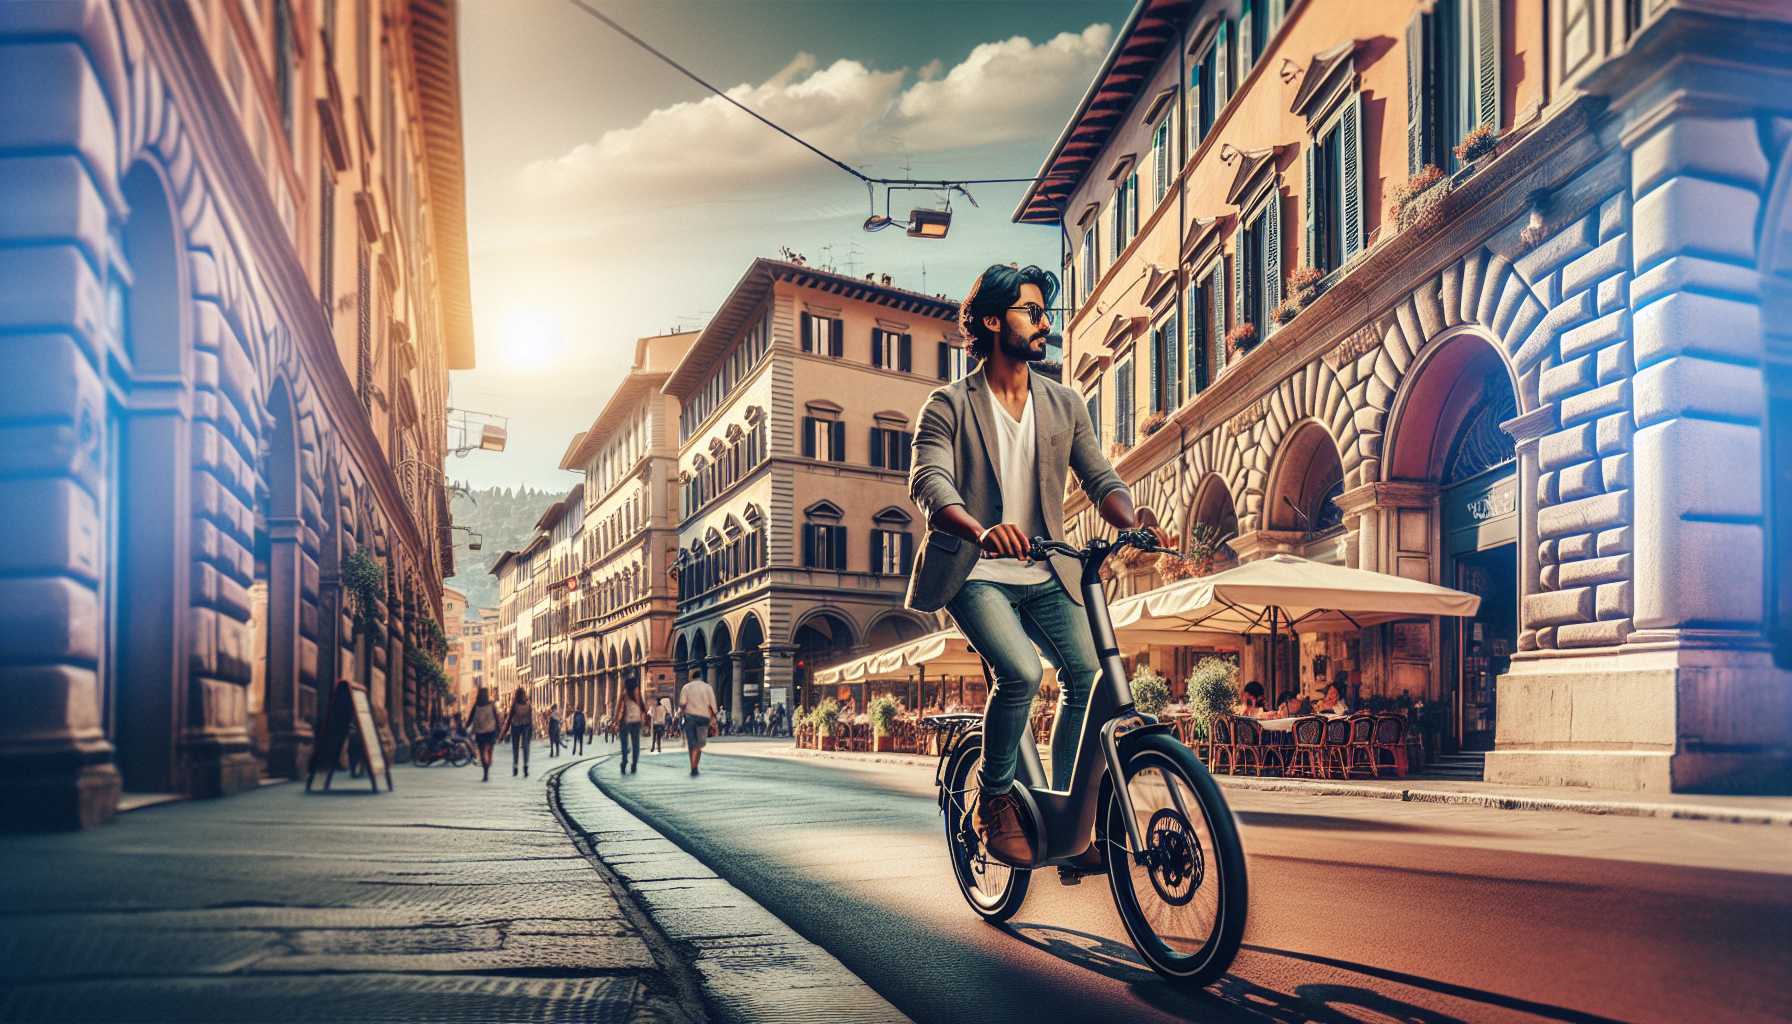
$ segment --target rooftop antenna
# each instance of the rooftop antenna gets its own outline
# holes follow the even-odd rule
[[[855,241],[848,244],[846,262],[848,274],[854,277],[858,276],[857,270],[861,253],[860,245]]]

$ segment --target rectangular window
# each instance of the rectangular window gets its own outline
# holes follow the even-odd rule
[[[1188,90],[1190,108],[1186,120],[1189,126],[1189,149],[1191,154],[1210,133],[1219,111],[1228,97],[1227,88],[1228,22],[1222,19],[1215,30],[1214,37],[1204,50],[1202,56],[1191,66]]]
[[[1172,160],[1170,143],[1171,115],[1166,113],[1153,133],[1153,208],[1163,200],[1168,191],[1172,174]]]
[[[1090,219],[1082,238],[1082,264],[1080,278],[1080,300],[1087,300],[1100,274],[1098,229],[1101,217],[1097,216]]]
[[[318,206],[320,238],[319,245],[319,296],[326,321],[333,326],[334,312],[333,258],[335,245],[334,228],[336,218],[334,175],[327,163],[320,163],[320,184],[318,196]]]
[[[1133,444],[1134,436],[1133,414],[1135,401],[1134,369],[1133,360],[1129,357],[1117,365],[1115,372],[1115,441],[1128,448]]]
[[[843,325],[841,319],[821,317],[805,311],[801,316],[801,351],[829,356],[837,358],[842,356]]]
[[[1138,231],[1138,171],[1134,169],[1121,179],[1117,187],[1113,204],[1113,236],[1110,248],[1110,261],[1117,260]]]
[[[1189,326],[1189,379],[1192,393],[1198,394],[1209,386],[1224,366],[1225,311],[1222,258],[1189,289],[1186,321]]]
[[[1173,310],[1168,316],[1153,326],[1151,333],[1151,375],[1150,406],[1152,413],[1173,411],[1180,403],[1180,368],[1182,363],[1178,316]]]
[[[873,467],[907,471],[910,467],[912,432],[875,426],[870,429],[870,463]]]
[[[874,328],[872,332],[872,362],[874,366],[907,372],[911,372],[912,335],[905,333],[900,333]]]
[[[1500,126],[1501,61],[1503,53],[1500,32],[1500,5],[1494,0],[1440,0],[1415,16],[1406,29],[1409,175],[1430,163],[1449,173],[1461,168],[1452,148],[1471,129],[1479,125]]]
[[[938,343],[938,378],[947,381],[959,379],[968,371],[969,349],[942,341]]]
[[[1235,300],[1237,307],[1235,322],[1252,324],[1255,328],[1255,341],[1260,341],[1274,329],[1269,314],[1280,301],[1281,287],[1280,232],[1280,197],[1278,188],[1272,183],[1268,200],[1246,220],[1235,259]]]
[[[294,110],[292,73],[293,63],[292,18],[288,0],[274,0],[274,71],[276,99],[284,135],[289,145],[293,145]]]
[[[825,419],[820,417],[809,416],[803,418],[803,455],[808,458],[839,462],[845,460],[844,425],[842,421]]]
[[[1306,164],[1306,244],[1308,264],[1326,273],[1346,264],[1364,247],[1363,163],[1361,149],[1361,103],[1359,94],[1351,96],[1318,132],[1308,149]]]
[[[1101,393],[1101,386],[1098,380],[1087,397],[1085,405],[1095,439],[1098,445],[1102,442]]]
[[[816,523],[805,523],[803,527],[803,563],[805,567],[842,571],[846,570],[846,531],[844,526]]]
[[[369,246],[363,241],[357,247],[357,295],[358,305],[356,377],[357,392],[365,409],[371,413],[372,364],[371,360],[372,324],[370,262]]]
[[[871,531],[871,553],[870,564],[873,572],[882,575],[905,576],[912,570],[913,556],[913,536],[907,531],[875,529]]]

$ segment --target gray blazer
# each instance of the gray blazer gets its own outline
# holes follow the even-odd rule
[[[1004,521],[995,460],[991,399],[981,372],[973,372],[932,392],[921,411],[913,443],[908,492],[928,525],[940,509],[959,503],[984,526],[992,526]],[[1033,372],[1029,376],[1035,423],[1040,523],[1021,524],[1029,533],[1063,540],[1063,499],[1067,470],[1073,470],[1084,493],[1097,505],[1111,493],[1126,488],[1102,453],[1082,398],[1071,389]],[[913,567],[906,598],[907,607],[924,613],[942,609],[954,598],[981,554],[974,542],[929,527]],[[1065,555],[1052,556],[1051,565],[1074,601],[1081,603],[1078,565]]]

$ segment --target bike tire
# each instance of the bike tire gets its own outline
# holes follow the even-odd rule
[[[427,767],[436,761],[435,754],[421,744],[413,744],[410,759],[413,765],[419,767]]]
[[[473,760],[474,754],[470,746],[464,742],[455,742],[450,749],[448,759],[452,767],[464,767]]]
[[[1161,862],[1147,866],[1134,860],[1118,795],[1110,789],[1104,820],[1110,883],[1117,910],[1136,949],[1154,971],[1174,982],[1196,987],[1207,985],[1228,971],[1242,941],[1248,915],[1248,883],[1245,858],[1236,823],[1220,789],[1192,751],[1174,737],[1162,734],[1139,737],[1122,757],[1126,779],[1113,782],[1128,785],[1149,849]],[[1204,905],[1212,897],[1211,923],[1203,937],[1197,930],[1205,908],[1182,912],[1200,897]],[[1165,796],[1154,802],[1152,784],[1140,777],[1153,770],[1161,775]],[[1171,796],[1178,787],[1183,798],[1181,808]],[[1163,907],[1175,908],[1175,918],[1168,919]]]
[[[948,853],[961,893],[974,912],[988,922],[999,923],[1012,918],[1024,901],[1030,884],[1031,870],[1010,868],[977,851],[979,847],[969,823],[975,812],[976,775],[982,760],[981,735],[975,734],[963,738],[953,753],[944,777],[946,791],[943,806]]]

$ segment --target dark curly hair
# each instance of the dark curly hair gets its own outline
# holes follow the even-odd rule
[[[1060,287],[1059,277],[1054,273],[1034,265],[1019,268],[1012,264],[997,264],[989,267],[978,277],[961,303],[958,320],[961,332],[967,340],[972,358],[979,361],[988,358],[998,337],[981,322],[984,316],[1005,317],[1006,309],[1016,304],[1022,287],[1028,283],[1040,288],[1043,304],[1048,310],[1052,307]]]

